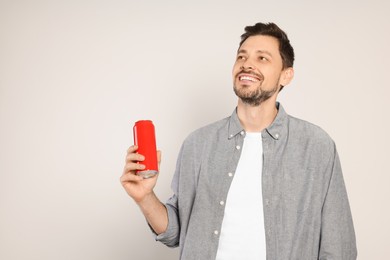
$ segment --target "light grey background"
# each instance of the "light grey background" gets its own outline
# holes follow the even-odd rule
[[[259,22],[275,21],[287,32],[296,52],[295,79],[281,94],[279,99],[290,114],[310,121],[324,128],[336,141],[341,159],[355,224],[360,259],[388,259],[389,207],[389,170],[390,124],[388,115],[390,42],[389,2],[380,0],[366,1],[137,1],[112,0],[88,1],[38,1],[0,0],[0,259],[74,260],[177,259],[178,250],[169,249],[155,242],[139,210],[122,188],[119,181],[127,148],[132,144],[132,124],[139,119],[152,119],[156,127],[159,148],[163,151],[163,160],[156,192],[164,202],[171,195],[170,184],[179,148],[184,138],[194,129],[230,115],[237,102],[232,90],[231,70],[240,36],[245,26]]]

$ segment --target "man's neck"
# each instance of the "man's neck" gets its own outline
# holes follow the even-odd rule
[[[260,132],[269,126],[274,120],[276,116],[278,111],[275,104],[276,100],[271,98],[258,106],[251,106],[242,102],[240,99],[238,102],[237,111],[238,117],[245,131],[250,132]]]

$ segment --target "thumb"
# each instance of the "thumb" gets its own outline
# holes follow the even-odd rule
[[[158,166],[159,169],[158,170],[160,171],[161,155],[163,153],[159,150],[157,150],[157,154]]]

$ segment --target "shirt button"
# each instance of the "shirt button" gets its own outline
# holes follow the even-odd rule
[[[233,175],[233,173],[229,172],[228,175],[230,177],[234,176]]]
[[[246,132],[242,131],[240,133],[241,135],[245,135],[243,134]]]
[[[233,136],[233,134],[230,134],[230,138],[234,137]]]
[[[238,144],[236,147],[237,151],[238,150],[241,148]]]
[[[277,132],[275,135],[275,139],[279,139],[279,134]]]
[[[224,205],[224,201],[220,201],[219,203],[222,207]]]
[[[216,235],[218,235],[219,234],[218,230],[215,230],[214,233]]]

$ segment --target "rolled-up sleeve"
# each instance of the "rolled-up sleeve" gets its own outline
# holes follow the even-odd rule
[[[330,168],[331,172],[331,176],[326,196],[322,210],[321,229],[321,235],[319,255],[319,260],[355,260],[357,257],[356,241],[351,212],[346,190],[339,158],[336,148],[334,148],[334,153],[333,164]]]
[[[161,242],[169,247],[177,247],[179,244],[179,236],[180,228],[178,214],[177,203],[177,199],[176,195],[173,195],[165,205],[168,215],[168,225],[167,229],[164,233],[158,234],[160,235],[155,234],[155,237],[156,241],[160,241]]]
[[[158,241],[164,244],[169,247],[178,247],[180,239],[180,224],[178,208],[178,191],[180,171],[181,165],[182,163],[183,145],[181,149],[177,160],[176,169],[172,182],[171,187],[174,193],[172,197],[164,204],[167,210],[168,218],[168,224],[167,228],[165,232],[160,234],[157,234],[152,230],[155,236],[156,241]]]

